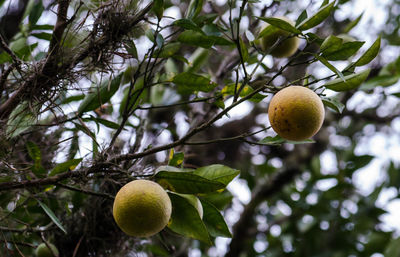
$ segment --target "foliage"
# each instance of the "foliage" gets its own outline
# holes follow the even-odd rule
[[[364,15],[338,20],[336,14],[352,5],[349,1],[294,1],[112,0],[108,1],[84,0],[34,1],[8,8],[12,1],[0,1],[4,14],[0,21],[0,119],[2,123],[0,158],[0,239],[0,256],[32,256],[36,246],[44,242],[54,243],[62,256],[189,256],[192,252],[205,256],[370,256],[377,253],[392,257],[399,254],[396,232],[381,220],[388,212],[379,202],[384,193],[394,189],[393,199],[397,199],[400,182],[398,159],[388,158],[380,167],[382,177],[368,193],[358,183],[359,174],[378,161],[378,154],[365,148],[375,136],[384,135],[398,144],[400,139],[392,134],[398,130],[399,101],[400,57],[383,58],[388,43],[399,42],[399,37],[384,31],[368,31],[370,38],[355,38],[351,31],[361,28]],[[119,230],[112,216],[112,201],[120,187],[135,179],[149,179],[157,182],[167,190],[172,202],[172,217],[166,228],[158,234],[149,238],[129,237]],[[265,118],[270,97],[287,85],[302,85],[315,91],[328,109],[324,125],[315,137],[299,142],[288,141],[274,134]],[[290,58],[276,59],[259,49],[258,39],[279,29],[286,32],[272,48],[288,38],[295,36],[301,38],[300,49]],[[181,194],[189,194],[199,199],[204,210],[202,218],[195,207]],[[220,249],[221,237],[230,238],[227,249]],[[294,25],[277,17],[288,16],[295,21]],[[376,99],[372,105],[363,104],[363,99]],[[238,118],[233,114],[237,109],[246,114]],[[247,201],[243,201],[244,192],[252,192]],[[260,31],[266,21],[271,25]],[[341,33],[354,37],[349,41]],[[393,9],[388,19],[393,21]]]

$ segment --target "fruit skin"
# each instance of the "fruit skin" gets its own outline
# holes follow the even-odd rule
[[[54,245],[50,243],[47,244],[51,247],[50,248],[49,249],[45,243],[42,243],[38,245],[35,251],[35,255],[38,257],[55,257],[50,249],[51,248],[53,251],[56,257],[60,256],[59,255],[59,252],[55,245]]]
[[[129,236],[144,237],[151,236],[161,231],[168,223],[171,216],[172,208],[171,201],[166,191],[157,183],[147,180],[135,180],[128,183],[121,188],[117,194],[114,201],[113,210],[114,219],[121,230]]]
[[[292,56],[297,50],[299,46],[299,37],[291,37],[286,39],[274,48],[269,54],[275,57],[283,58]],[[277,42],[280,37],[284,38],[291,34],[290,33],[281,29],[277,29],[276,32],[263,36],[260,41],[261,50],[266,51],[270,48]],[[293,21],[285,17],[276,17],[287,22],[292,25],[296,25]],[[260,30],[263,31],[267,27],[272,25],[267,24]]]
[[[323,103],[319,96],[313,91],[305,87],[299,86],[290,86],[281,90],[271,99],[268,110],[269,120],[274,131],[283,138],[294,141],[301,141],[310,138],[318,132],[322,125],[325,114]]]

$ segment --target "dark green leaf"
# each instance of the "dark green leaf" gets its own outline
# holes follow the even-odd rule
[[[248,50],[241,37],[239,39],[239,43],[241,55],[243,60],[243,62],[247,62],[249,58],[249,55]]]
[[[33,30],[52,30],[54,29],[54,25],[46,24],[42,24],[44,25],[35,25],[30,28]]]
[[[38,146],[34,143],[30,141],[29,140],[26,144],[26,145],[28,152],[29,155],[34,162],[41,162],[41,152]]]
[[[231,41],[221,36],[209,36],[209,38],[213,43],[213,45],[218,45],[227,46],[235,44]]]
[[[79,116],[86,112],[94,110],[101,106],[103,104],[107,102],[108,102],[118,89],[120,85],[122,74],[122,73],[111,80],[107,80],[102,83],[99,88],[94,88],[92,92],[86,96],[84,100],[81,103],[78,109],[78,114]]]
[[[173,193],[168,193],[172,203],[172,212],[170,221],[168,225],[168,228],[175,232],[179,234],[199,240],[209,245],[212,244],[208,234],[207,229],[205,225],[201,219],[196,208],[191,204],[183,197]]]
[[[295,26],[296,27],[308,17],[307,12],[305,9],[300,15],[296,21]]]
[[[36,24],[42,14],[42,13],[44,9],[42,2],[43,1],[36,1],[29,15],[29,26],[31,27]]]
[[[348,32],[358,24],[362,17],[364,13],[360,13],[362,14],[360,15],[353,21],[352,21],[344,28],[343,33],[347,34]]]
[[[41,32],[39,33],[31,33],[31,36],[33,36],[37,38],[45,40],[50,41],[52,37],[52,34],[51,33]]]
[[[66,234],[67,234],[67,232],[60,221],[59,220],[54,213],[47,205],[40,201],[41,200],[36,199],[39,204],[45,212],[56,225],[58,227]]]
[[[76,130],[73,131],[73,136],[71,140],[71,143],[69,149],[67,158],[69,159],[73,159],[78,151],[79,149],[79,140],[78,131]]]
[[[58,174],[61,173],[68,171],[74,170],[77,165],[82,161],[82,158],[78,159],[75,159],[69,160],[65,162],[57,164],[51,171],[49,175],[49,176],[53,176]]]
[[[340,38],[333,35],[331,35],[325,39],[321,45],[320,50],[322,53],[327,54],[337,51],[341,47],[343,39]]]
[[[200,176],[213,181],[217,181],[222,183],[226,186],[238,175],[239,175],[240,171],[220,164],[213,164],[215,165],[205,166],[197,169],[192,173]]]
[[[343,113],[342,112],[346,106],[340,102],[336,99],[335,98],[331,98],[323,97],[322,100],[325,106],[326,106],[339,113]]]
[[[278,134],[277,136],[273,137],[268,136],[258,142],[258,144],[267,145],[280,145],[284,143],[297,144],[312,143],[316,142],[310,139],[309,139],[302,141],[292,141],[281,138]]]
[[[173,78],[173,82],[179,87],[183,87],[183,89],[194,91],[210,92],[211,91],[218,85],[209,79],[205,77],[187,72],[185,72],[177,75]]]
[[[223,183],[217,181],[213,181],[202,177],[191,172],[187,172],[165,171],[159,171],[154,177],[158,183],[168,190],[179,193],[186,194],[193,194],[213,192],[226,187]]]
[[[196,18],[200,13],[202,10],[203,4],[203,0],[191,0],[190,4],[189,5],[186,17],[190,19]]]
[[[187,19],[179,19],[172,23],[172,25],[178,26],[187,30],[191,30],[199,32],[203,34],[205,34],[204,33],[198,25],[191,20]]]
[[[183,32],[178,36],[177,40],[182,43],[190,45],[199,46],[205,48],[209,48],[214,45],[233,45],[233,42],[230,41],[223,37],[219,36],[215,36],[211,35],[209,36],[196,31],[190,30],[188,30]]]
[[[361,85],[367,78],[370,72],[370,68],[363,71],[362,72],[350,75],[345,76],[345,81],[342,80],[344,79],[338,78],[328,82],[324,85],[325,87],[334,91],[340,92],[341,91],[346,91],[354,89]]]
[[[98,118],[91,116],[93,117],[82,119],[82,120],[86,122],[87,121],[93,121],[97,123],[101,124],[111,129],[118,129],[120,126],[120,124],[104,119],[100,118]]]
[[[161,51],[158,51],[154,54],[155,57],[162,58],[168,58],[172,56],[180,50],[181,44],[178,42],[175,42],[167,44],[162,47]],[[157,53],[159,52],[159,54]]]
[[[327,53],[323,53],[323,55],[326,59],[334,61],[341,60],[346,60],[357,52],[362,46],[365,42],[357,41],[353,41],[351,42],[347,42],[343,43],[339,49],[335,51]]]
[[[153,11],[156,15],[159,20],[162,19],[164,8],[164,0],[154,0],[153,6],[152,9]]]
[[[331,2],[333,3],[327,4],[325,5],[320,8],[317,13],[306,19],[297,26],[297,29],[302,30],[300,31],[307,30],[316,26],[323,22],[330,14],[332,12],[334,5],[335,2]]]
[[[25,45],[20,49],[15,50],[15,54],[21,59],[25,61],[29,59],[32,55],[32,53],[34,50],[38,45],[38,43],[36,43],[29,45]]]
[[[190,30],[182,32],[180,35],[179,35],[177,40],[180,42],[185,44],[199,46],[205,48],[210,48],[214,43],[210,38],[209,36],[205,35],[202,33]]]
[[[9,118],[7,122],[6,135],[10,138],[16,137],[17,136],[28,129],[35,124],[36,124],[37,120],[37,112],[38,106],[32,107],[34,108],[29,107],[29,103],[28,102],[24,102],[20,104],[11,112],[11,113]]]
[[[137,59],[138,57],[136,46],[134,42],[133,41],[129,41],[125,44],[125,48],[130,55],[134,58]]]
[[[262,20],[282,30],[296,34],[300,34],[301,32],[301,31],[297,29],[289,23],[286,21],[278,18],[268,17],[257,17],[257,18]]]
[[[222,210],[226,208],[232,201],[233,197],[231,193],[227,190],[222,191],[224,192],[219,192],[209,193],[205,195],[202,196],[201,199],[204,199],[209,202],[217,208],[217,209]]]
[[[379,36],[376,40],[366,52],[355,62],[355,66],[362,66],[367,64],[371,62],[378,54],[380,49],[381,37]]]
[[[400,256],[400,246],[399,248],[400,242],[400,238],[398,238],[390,241],[390,242],[387,246],[384,252],[384,257],[395,257]]]
[[[209,50],[200,47],[190,56],[189,61],[189,65],[185,66],[185,71],[188,72],[194,73],[200,70],[209,58],[210,52]]]
[[[81,94],[83,95],[76,95],[68,97],[63,100],[62,100],[61,104],[67,104],[75,101],[79,101],[85,98],[85,95]]]
[[[217,208],[210,203],[204,200],[203,199],[202,203],[204,215],[203,214],[203,219],[205,226],[206,224],[207,229],[211,236],[215,237],[219,236],[224,237],[228,237],[228,238],[232,237],[232,236],[226,223],[223,216],[221,214]]]

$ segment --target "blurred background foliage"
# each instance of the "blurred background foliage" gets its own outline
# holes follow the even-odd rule
[[[337,1],[329,16],[318,26],[308,31],[297,55],[289,59],[264,58],[253,43],[263,22],[256,17],[287,16],[294,20],[317,13],[320,7],[330,1],[245,1],[224,1],[170,0],[156,1],[148,8],[150,1],[53,0],[1,0],[0,33],[14,56],[2,48],[0,53],[1,95],[0,116],[2,120],[0,179],[0,256],[31,256],[35,246],[44,240],[55,243],[62,256],[267,256],[348,257],[353,256],[400,257],[398,216],[400,176],[400,87],[398,81],[400,77],[400,2],[395,0],[377,1]],[[134,178],[149,178],[163,165],[189,169],[218,163],[242,171],[224,192],[197,194],[205,206],[210,202],[223,214],[232,235],[208,227],[212,245],[183,236],[191,228],[184,228],[180,236],[169,228],[149,239],[128,238],[116,227],[111,214],[113,196],[121,186]],[[325,100],[327,119],[312,143],[294,144],[279,141],[269,127],[266,110],[271,96],[279,87],[289,83],[310,83]],[[353,41],[367,41],[357,54],[331,63],[340,71],[359,57],[381,36],[380,54],[368,66],[372,71],[358,89],[342,92],[322,89],[325,82],[336,74],[327,65],[313,58],[328,35],[350,35]],[[259,62],[260,66],[240,95],[245,97],[272,78],[272,83],[219,120],[208,125],[185,142],[178,140],[231,104],[237,83],[246,80],[242,64],[251,71]],[[68,22],[58,42],[54,42],[57,16],[61,3],[67,4]],[[27,85],[13,109],[6,105],[22,85]],[[196,212],[177,217],[190,223]],[[235,39],[239,38],[235,31],[239,31],[242,61],[239,56]],[[48,52],[53,43],[59,46],[54,56]]]

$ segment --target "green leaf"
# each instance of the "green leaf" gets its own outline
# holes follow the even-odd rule
[[[370,69],[367,69],[363,71],[362,72],[350,75],[344,77],[346,81],[344,81],[340,78],[335,79],[326,83],[324,86],[327,88],[337,92],[346,91],[354,89],[361,85],[367,78],[370,72]]]
[[[26,144],[28,154],[34,162],[34,163],[31,167],[32,170],[35,175],[39,175],[39,176],[45,173],[46,172],[41,163],[42,157],[41,152],[38,146],[34,143],[30,141],[29,140]]]
[[[156,15],[159,20],[161,20],[163,16],[164,6],[164,1],[162,0],[154,0],[153,3],[154,1],[153,5],[152,10]]]
[[[102,83],[99,88],[95,88],[91,93],[87,95],[83,101],[81,103],[78,109],[78,114],[80,117],[83,113],[94,110],[110,100],[113,95],[115,94],[118,89],[120,85],[122,74],[122,73],[111,80],[107,80]]]
[[[210,37],[199,32],[190,30],[188,30],[183,32],[178,36],[177,40],[180,42],[185,44],[199,46],[205,48],[210,48],[214,43],[211,39],[210,41]]]
[[[249,55],[248,50],[246,46],[241,37],[239,39],[240,50],[243,61],[243,62],[247,62],[249,58]]]
[[[133,41],[129,41],[125,44],[125,48],[128,53],[134,58],[137,59],[138,57],[136,46],[134,42]]]
[[[221,214],[217,208],[207,201],[206,200],[202,200],[203,212],[203,219],[204,223],[206,226],[208,231],[211,236],[216,237],[218,236],[231,238],[232,236],[226,223],[223,216]]]
[[[326,59],[334,61],[341,60],[346,60],[357,52],[362,46],[365,42],[359,41],[354,41],[350,42],[347,42],[343,43],[339,49],[335,51],[327,53],[323,53],[323,55]]]
[[[267,145],[280,145],[284,143],[297,144],[312,143],[316,142],[310,139],[309,139],[301,141],[292,141],[281,138],[278,134],[277,136],[273,137],[270,136],[266,137],[258,142],[258,144]]]
[[[209,58],[210,52],[206,49],[199,47],[194,52],[190,57],[189,60],[189,65],[185,65],[185,67],[184,71],[194,73],[200,70]]]
[[[34,162],[41,162],[41,152],[38,146],[34,143],[30,141],[29,140],[26,144],[27,150],[28,150],[28,154]]]
[[[225,209],[228,205],[232,202],[233,196],[228,190],[223,190],[225,191],[219,192],[209,193],[201,197],[202,201],[204,199],[209,202],[218,209],[221,210]]]
[[[87,121],[93,121],[99,124],[101,124],[111,129],[118,129],[120,126],[120,124],[104,119],[100,118],[97,118],[93,116],[89,117],[91,118],[87,118],[81,119],[86,122]]]
[[[40,201],[41,200],[36,199],[39,204],[45,212],[56,225],[58,227],[66,234],[67,234],[67,232],[60,221],[59,220],[54,213],[47,205]]]
[[[126,87],[123,91],[124,95],[119,108],[119,112],[122,117],[127,104],[128,106],[128,111],[130,107],[131,111],[132,110],[137,107],[137,105],[147,97],[148,93],[145,89],[143,91],[144,81],[143,77],[140,77],[135,83],[133,92],[131,92],[130,91],[131,95],[129,95],[129,87]],[[139,96],[137,95],[140,94]]]
[[[233,45],[235,44],[231,41],[221,36],[209,36],[209,38],[213,43],[213,45],[217,45],[228,46]]]
[[[184,159],[184,153],[182,152],[176,152],[172,149],[171,148],[170,152],[168,164],[169,166],[173,166],[177,167],[182,166]]]
[[[73,133],[73,137],[72,137],[70,146],[68,151],[68,155],[67,158],[69,159],[73,159],[78,151],[79,151],[79,141],[78,130],[74,130]]]
[[[173,78],[173,82],[184,90],[187,91],[187,90],[194,91],[210,92],[218,85],[209,79],[200,75],[192,74],[194,73],[185,72],[177,75]]]
[[[155,57],[160,58],[168,58],[172,56],[178,52],[181,47],[181,43],[177,42],[172,42],[174,43],[170,43],[163,46],[160,51],[157,51],[154,55]]]
[[[32,126],[37,123],[37,110],[40,107],[36,106],[30,109],[29,103],[26,101],[16,107],[11,113],[7,123],[6,133],[7,137],[12,138],[13,138],[19,135],[24,132]]]
[[[313,55],[323,64],[337,75],[343,80],[341,81],[345,81],[345,78],[342,72],[341,72],[327,60],[323,57],[319,55],[315,54]]]
[[[266,26],[259,34],[257,38],[259,39],[266,36],[272,35],[278,32],[279,30],[280,32],[280,29],[274,26]]]
[[[190,4],[189,5],[186,17],[190,19],[192,19],[198,16],[202,10],[203,4],[203,0],[191,0]]]
[[[183,32],[178,36],[177,40],[182,43],[189,45],[199,46],[205,48],[209,48],[214,45],[233,45],[233,42],[230,41],[220,36],[210,35],[206,35],[203,33],[191,30],[188,30]]]
[[[232,83],[227,85],[220,91],[224,97],[226,96],[230,96],[235,94],[235,91],[236,83]],[[254,90],[251,86],[247,85],[242,89],[242,90],[240,93],[240,97],[245,97],[253,92],[254,92]],[[249,99],[249,100],[257,103],[264,99],[267,96],[258,93]],[[238,89],[241,85],[239,82],[238,87]]]
[[[215,164],[213,165],[201,167],[196,170],[192,173],[200,176],[213,181],[217,181],[222,183],[226,186],[237,176],[239,175],[240,171],[220,164]]]
[[[42,24],[44,25],[35,25],[30,28],[33,30],[52,30],[54,29],[54,25],[46,24]]]
[[[82,161],[82,158],[78,159],[75,159],[69,160],[65,162],[57,164],[51,171],[49,175],[49,176],[53,176],[64,172],[74,170],[78,164]]]
[[[335,2],[331,2],[333,3],[327,4],[325,5],[320,8],[317,13],[306,19],[297,26],[297,29],[302,30],[300,31],[307,30],[316,26],[323,22],[330,14],[332,12],[334,5]]]
[[[201,219],[196,208],[191,204],[183,197],[173,193],[168,193],[172,203],[172,212],[170,221],[168,225],[168,228],[175,232],[184,236],[196,239],[201,241],[209,245],[212,244],[208,233],[205,225]]]
[[[355,62],[355,66],[362,66],[367,64],[371,62],[378,54],[380,49],[381,37],[379,36],[367,51]]]
[[[348,32],[358,24],[362,17],[364,13],[365,12],[361,13],[354,21],[352,21],[344,28],[343,33],[347,34]]]
[[[187,30],[192,30],[198,32],[202,34],[204,34],[204,33],[201,29],[196,23],[191,20],[187,19],[180,19],[173,22],[172,25],[177,26],[178,26]]]
[[[39,33],[31,33],[31,36],[33,36],[37,38],[45,40],[50,41],[52,37],[52,34],[51,33],[41,32]]]
[[[289,23],[286,21],[278,18],[270,17],[256,17],[282,30],[296,34],[300,34],[301,32],[301,31],[297,29]]]
[[[187,172],[181,171],[182,172],[170,171],[164,171],[162,170],[155,174],[154,177],[158,183],[168,190],[179,193],[188,194],[193,194],[214,192],[220,189],[225,188],[225,184],[217,181],[213,181],[202,177],[191,172]]]
[[[32,53],[34,50],[38,45],[38,43],[36,43],[29,45],[25,45],[20,49],[14,51],[16,55],[17,56],[21,59],[25,61],[27,61],[32,55]]]
[[[296,21],[295,25],[296,27],[308,17],[307,12],[305,9],[300,15]]]
[[[384,257],[395,257],[400,256],[400,246],[399,248],[400,242],[400,238],[398,238],[390,241],[390,242],[387,246],[384,252]]]
[[[81,94],[83,95],[74,95],[66,98],[62,100],[61,104],[66,104],[77,101],[83,100],[85,97],[85,95]]]
[[[340,102],[336,99],[334,98],[330,98],[324,97],[323,99],[322,97],[323,104],[326,106],[339,113],[343,113],[342,112],[346,106]]]
[[[44,8],[42,2],[43,1],[36,1],[29,15],[29,23],[30,29],[34,24],[35,26],[37,22],[42,14],[43,10],[44,12]]]
[[[323,53],[328,54],[337,51],[341,47],[343,39],[340,38],[333,35],[330,35],[325,39],[321,45],[320,50]]]

